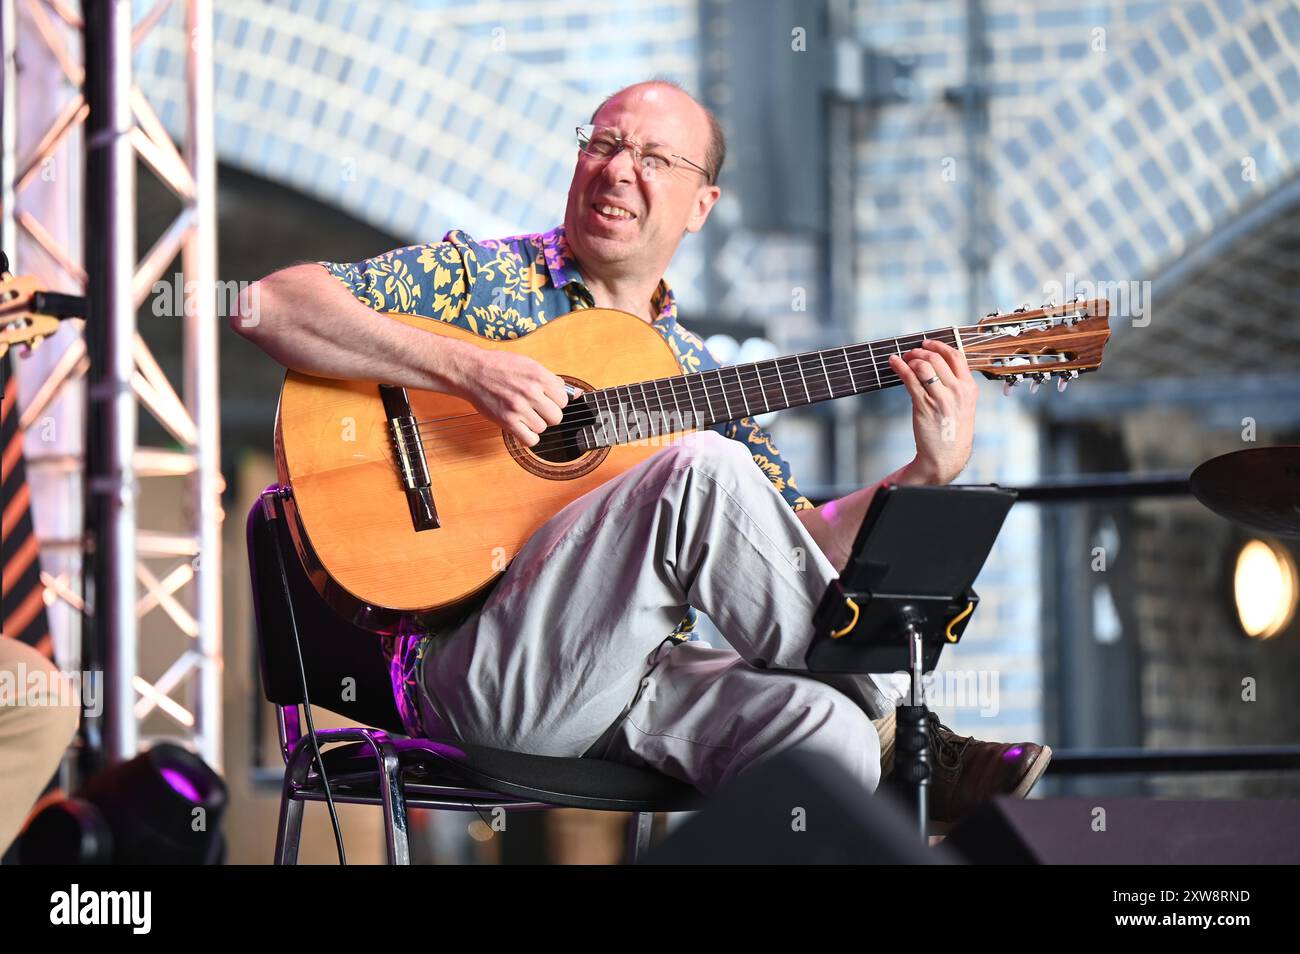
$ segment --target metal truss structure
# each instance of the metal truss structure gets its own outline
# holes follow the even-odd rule
[[[218,403],[212,0],[159,0],[137,17],[130,0],[86,4],[85,15],[67,0],[0,0],[4,43],[3,221],[0,236],[15,273],[36,273],[50,288],[87,293],[96,325],[62,332],[20,366],[28,456],[43,560],[46,600],[53,628],[64,658],[83,659],[82,641],[94,638],[103,650],[105,721],[86,737],[109,763],[130,758],[150,741],[141,726],[160,713],[162,730],[151,734],[187,743],[214,768],[221,765],[221,530]],[[187,128],[180,148],[166,132],[146,92],[132,83],[132,55],[173,5],[184,2]],[[136,314],[179,255],[187,288],[183,340],[183,383],[178,393],[136,327]],[[136,259],[134,182],[137,157],[179,198],[180,212],[142,258]],[[181,531],[150,531],[136,517],[141,480],[176,477],[188,482]],[[142,621],[154,614],[184,636],[180,653],[142,642]],[[150,413],[176,442],[173,448],[138,447],[136,421],[138,407]],[[95,585],[87,589],[82,578],[85,541],[94,541]],[[97,527],[63,519],[53,510],[76,515],[85,499]],[[92,409],[89,448],[80,446],[85,429],[83,394],[88,392]],[[44,108],[46,115],[25,142],[19,127]],[[86,452],[93,447],[98,462],[86,471]],[[91,102],[104,105],[99,116],[91,116]]]

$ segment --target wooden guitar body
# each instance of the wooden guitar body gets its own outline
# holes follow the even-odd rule
[[[378,383],[317,378],[290,371],[286,376],[277,415],[275,448],[280,484],[293,492],[286,506],[299,555],[321,594],[343,617],[380,633],[394,630],[402,613],[428,625],[450,617],[488,588],[533,533],[567,504],[664,448],[669,437],[592,449],[568,461],[545,460],[479,414],[469,402],[439,392],[406,390],[413,419],[425,423],[420,429],[437,526],[417,531],[402,480],[388,416]],[[405,315],[391,316],[438,336],[457,338],[483,348],[508,350],[531,357],[584,391],[682,373],[669,343],[646,322],[622,312],[591,308],[564,315],[517,339],[488,340],[454,326]]]

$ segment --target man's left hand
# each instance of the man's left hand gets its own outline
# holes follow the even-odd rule
[[[917,451],[912,467],[925,483],[947,484],[961,472],[971,456],[978,386],[961,351],[937,340],[925,340],[921,346],[901,355],[889,355],[890,367],[901,379],[913,400],[913,428]]]

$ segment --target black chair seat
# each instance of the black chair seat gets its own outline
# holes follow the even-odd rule
[[[604,760],[542,756],[501,750],[462,742],[392,738],[405,774],[411,783],[478,788],[512,798],[546,802],[555,806],[617,811],[687,811],[699,808],[703,797],[691,786],[658,772]],[[378,785],[377,764],[370,744],[359,742],[332,747],[323,753],[330,780],[353,786],[360,780],[365,788],[370,775]]]
[[[291,497],[272,484],[247,516],[247,540],[264,696],[277,707],[280,742],[286,761],[275,856],[276,864],[297,864],[305,802],[325,799],[324,783],[314,771],[309,732],[303,734],[301,716],[309,701],[368,728],[323,729],[318,732],[332,796],[344,802],[382,805],[384,811],[386,847],[389,863],[410,864],[407,808],[468,810],[483,807],[524,810],[555,806],[631,813],[626,860],[635,862],[650,844],[655,812],[691,811],[702,807],[703,796],[689,785],[656,771],[603,760],[530,755],[453,741],[406,738],[391,686],[390,664],[379,636],[338,615],[320,596],[295,550],[287,504]],[[395,751],[399,765],[381,767],[375,749]]]

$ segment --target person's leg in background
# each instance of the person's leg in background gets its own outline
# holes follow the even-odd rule
[[[23,643],[7,637],[0,637],[0,855],[6,850],[23,825],[31,808],[52,777],[79,724],[79,707],[63,676],[45,656]]]
[[[878,707],[865,713],[862,703],[802,672],[816,605],[835,572],[808,532],[753,462],[745,446],[706,430],[683,445],[671,446],[564,508],[530,539],[482,608],[454,630],[428,643],[419,672],[420,704],[427,731],[519,751],[572,756],[584,755],[623,713],[646,674],[648,662],[690,603],[710,616],[739,656],[709,684],[708,696],[719,725],[739,718],[754,731],[731,737],[736,747],[681,762],[689,782],[705,785],[735,774],[748,761],[801,742],[839,751],[873,788],[879,773],[879,746],[870,718],[885,715],[887,701],[867,676],[856,682],[860,698]],[[704,724],[709,705],[685,704],[697,724]],[[751,690],[762,697],[747,705]]]

